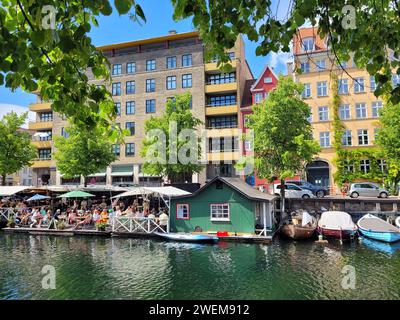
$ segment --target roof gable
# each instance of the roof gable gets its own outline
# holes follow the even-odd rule
[[[230,187],[234,190],[242,195],[246,198],[251,200],[268,202],[275,200],[276,196],[265,193],[253,188],[249,185],[243,180],[239,178],[227,178],[217,176],[207,183],[202,187],[192,194],[176,197],[173,199],[177,199],[194,197],[206,190],[218,180]]]
[[[263,81],[262,80],[266,77],[270,77],[276,80],[275,81],[279,80],[278,79],[278,77],[273,70],[267,63],[262,72],[258,78],[252,86],[250,90],[252,91],[258,89],[262,89],[263,85]]]

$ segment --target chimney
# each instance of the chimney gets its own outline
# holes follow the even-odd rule
[[[170,30],[169,29],[168,34],[171,35],[177,34],[177,31],[175,30]]]

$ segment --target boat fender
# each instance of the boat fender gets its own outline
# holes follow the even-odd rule
[[[395,221],[395,225],[399,228],[400,228],[400,216],[398,217],[397,217]]]

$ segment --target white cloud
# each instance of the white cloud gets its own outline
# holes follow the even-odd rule
[[[28,111],[28,107],[17,105],[12,104],[8,104],[0,103],[0,118],[1,118],[6,114],[12,111],[16,112],[17,114],[21,114]],[[28,117],[24,125],[23,124],[23,128],[28,128],[28,125],[29,121],[34,121],[35,119],[35,113],[31,112],[28,112]]]
[[[285,71],[286,74],[286,63],[292,59],[291,53],[277,52],[279,53],[274,52],[270,52],[268,56],[268,63],[273,69],[281,71]]]

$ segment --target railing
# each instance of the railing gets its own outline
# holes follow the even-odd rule
[[[160,232],[165,233],[169,230],[169,225],[167,225],[167,230],[164,230],[159,223],[158,223],[153,219],[145,217],[114,217],[111,224],[112,226],[112,232],[142,233],[149,234],[156,232]]]
[[[0,220],[4,220],[4,219],[8,221],[10,216],[10,214],[14,212],[12,208],[0,208]]]

